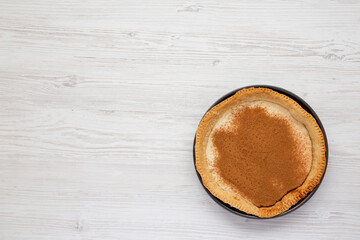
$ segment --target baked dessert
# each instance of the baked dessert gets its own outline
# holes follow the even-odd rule
[[[241,211],[263,218],[273,217],[287,210],[303,198],[319,184],[326,166],[326,148],[323,134],[315,119],[291,98],[267,88],[247,88],[240,91],[215,106],[208,111],[199,124],[196,135],[195,152],[196,168],[200,175],[204,185],[215,197]]]

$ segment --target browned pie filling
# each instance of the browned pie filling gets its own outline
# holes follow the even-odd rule
[[[303,164],[300,143],[289,125],[289,122],[282,118],[269,116],[262,107],[258,107],[252,108],[246,107],[235,113],[229,125],[233,126],[232,132],[225,129],[220,129],[215,131],[212,138],[213,143],[218,153],[215,159],[215,167],[219,172],[225,183],[230,185],[248,200],[258,207],[271,206],[281,199],[287,192],[301,185],[304,181],[308,174],[308,168]]]

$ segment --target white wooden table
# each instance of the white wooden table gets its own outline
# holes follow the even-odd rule
[[[82,1],[27,1],[1,0],[0,8],[0,240],[134,239],[359,239],[360,229],[360,0],[300,1],[207,0],[190,2],[173,0],[136,1],[132,0]],[[204,191],[195,174],[192,156],[192,144],[197,125],[207,108],[218,98],[231,90],[251,84],[271,84],[293,91],[309,103],[319,115],[327,131],[330,151],[329,163],[324,182],[311,200],[298,210],[286,216],[270,220],[250,220],[231,214],[216,204]]]

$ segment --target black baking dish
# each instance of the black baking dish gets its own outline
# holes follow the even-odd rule
[[[270,218],[275,218],[289,213],[297,209],[303,205],[312,197],[319,187],[325,175],[326,169],[328,162],[328,152],[329,152],[327,139],[325,130],[319,118],[313,109],[302,99],[300,97],[289,91],[278,87],[266,85],[251,85],[253,86],[248,86],[234,90],[228,93],[216,101],[207,111],[207,112],[213,107],[228,98],[234,95],[238,91],[242,89],[254,87],[258,87],[267,88],[271,89],[287,96],[291,98],[297,102],[300,106],[314,117],[322,131],[324,137],[326,149],[326,165],[324,173],[318,185],[305,197],[296,204],[286,211],[282,213]],[[208,189],[204,186],[200,175],[196,169],[195,147],[196,135],[195,136],[193,146],[193,159],[196,172],[199,179],[201,183],[206,191],[211,197],[216,202],[221,206],[233,213],[247,218],[260,219],[270,219],[268,218],[262,218],[246,213],[235,208],[230,206],[229,204],[225,203],[210,193]]]

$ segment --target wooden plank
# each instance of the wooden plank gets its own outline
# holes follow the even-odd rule
[[[360,122],[360,2],[356,1],[269,1],[149,1],[64,1],[58,2],[38,1],[4,1],[0,2],[0,153],[0,239],[224,239],[280,239],[356,239],[360,233],[360,148],[359,126]],[[323,184],[311,200],[296,212],[277,219],[258,221],[238,217],[217,206],[205,192],[197,180],[192,161],[192,144],[197,125],[207,108],[218,98],[231,90],[253,84],[268,84],[285,88],[305,99],[319,115],[327,131],[330,150],[329,166]]]

